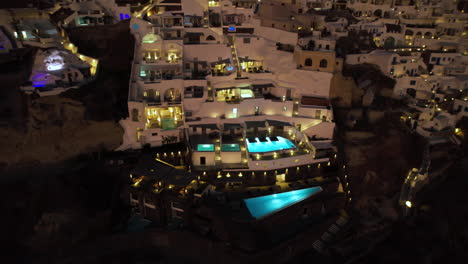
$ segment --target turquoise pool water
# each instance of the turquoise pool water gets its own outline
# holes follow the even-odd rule
[[[254,138],[257,140],[254,142],[249,142],[248,138],[247,140],[246,140],[249,153],[268,152],[280,150],[285,150],[295,148],[295,145],[289,140],[285,138],[278,136],[278,141],[271,141],[269,137],[266,137],[267,141],[268,142],[260,142],[258,138]]]
[[[214,145],[212,144],[198,144],[197,147],[197,151],[204,151],[209,152],[214,151]]]
[[[254,218],[259,219],[267,216],[306,199],[322,191],[322,187],[312,187],[309,188],[287,192],[246,199],[244,200],[250,213]]]
[[[229,152],[232,151],[240,151],[240,147],[239,144],[222,144],[221,149],[221,151]]]

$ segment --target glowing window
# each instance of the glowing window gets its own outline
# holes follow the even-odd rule
[[[234,118],[237,118],[238,116],[238,109],[237,108],[233,108],[233,114]]]

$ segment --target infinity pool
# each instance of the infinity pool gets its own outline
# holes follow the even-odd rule
[[[278,136],[277,141],[273,141],[268,137],[266,137],[266,141],[265,142],[261,142],[257,136],[254,141],[250,142],[249,139],[246,139],[248,151],[251,153],[266,152],[270,152],[280,150],[284,150],[291,149],[296,147],[291,141],[285,138]]]
[[[299,202],[304,200],[322,191],[322,187],[313,187],[309,188],[298,190],[281,193],[246,199],[244,201],[250,213],[254,218],[259,219],[275,213],[288,207]]]

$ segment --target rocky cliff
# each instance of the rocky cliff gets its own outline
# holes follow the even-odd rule
[[[0,153],[0,168],[15,165],[34,162],[47,163],[65,160],[84,153],[105,150],[112,150],[118,147],[121,143],[123,132],[117,121],[128,115],[126,102],[128,93],[128,85],[133,48],[133,38],[129,30],[129,21],[113,25],[93,27],[85,27],[68,32],[70,39],[77,45],[79,53],[99,59],[99,66],[96,80],[78,89],[69,90],[59,96],[42,97],[22,95],[19,91],[19,86],[28,79],[31,66],[31,59],[25,58],[18,62],[21,67],[11,68],[9,72],[0,74],[0,82],[5,85],[0,93],[1,111],[6,112],[3,116],[10,118],[0,118],[0,143],[2,147]],[[30,58],[35,54],[31,51]]]

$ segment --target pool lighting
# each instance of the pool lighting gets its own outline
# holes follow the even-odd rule
[[[410,201],[406,201],[405,204],[408,208],[411,208],[412,206],[412,202]]]
[[[244,201],[251,215],[256,219],[260,219],[275,213],[309,198],[314,195],[318,194],[322,191],[322,187],[313,187],[304,189],[281,193],[269,195],[246,199]]]

